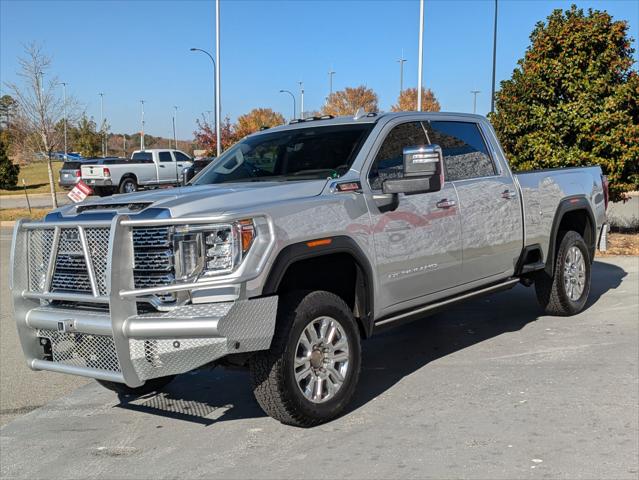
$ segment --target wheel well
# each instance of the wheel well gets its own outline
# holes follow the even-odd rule
[[[351,254],[344,252],[339,252],[298,260],[288,266],[275,291],[279,296],[297,290],[321,290],[333,293],[343,299],[351,309],[358,322],[362,336],[366,337],[370,335],[370,330],[368,314],[370,307],[369,293],[367,289],[367,280],[362,269],[356,260]]]
[[[546,266],[545,270],[548,275],[552,275],[554,270],[556,252],[563,238],[568,231],[575,231],[581,235],[588,248],[591,263],[594,259],[596,243],[595,226],[592,216],[588,208],[574,208],[566,211],[565,209],[558,222],[554,222],[550,241],[548,257],[546,259]],[[558,213],[561,214],[561,205]]]
[[[581,235],[589,249],[595,244],[594,233],[594,229],[589,214],[583,209],[567,211],[563,216],[557,230],[557,238],[556,245],[560,244],[566,232],[571,231],[575,231]]]
[[[137,184],[137,177],[135,174],[131,173],[126,173],[121,177],[120,184],[121,184],[127,179],[133,179]]]

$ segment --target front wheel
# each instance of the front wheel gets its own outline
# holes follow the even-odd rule
[[[118,395],[131,396],[141,396],[149,393],[158,391],[170,383],[175,378],[175,375],[161,377],[147,380],[144,384],[138,387],[130,387],[125,384],[95,379],[102,386],[107,389],[117,393]]]
[[[255,397],[261,407],[267,414],[285,424],[303,427],[310,427],[327,421],[341,414],[352,397],[359,377],[361,362],[361,347],[358,327],[350,309],[340,297],[326,291],[317,291],[309,293],[297,293],[281,300],[275,334],[270,350],[256,354],[250,361],[251,378]]]
[[[589,295],[591,279],[591,264],[588,249],[581,235],[574,231],[568,231],[563,237],[557,251],[553,275],[552,277],[541,271],[535,280],[535,288],[538,301],[548,315],[567,316],[574,315],[582,311]]]

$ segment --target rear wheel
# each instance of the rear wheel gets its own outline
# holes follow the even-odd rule
[[[340,297],[328,292],[318,291],[309,293],[298,293],[281,300],[276,330],[270,350],[256,354],[250,361],[251,376],[255,398],[267,414],[283,423],[296,426],[309,427],[325,422],[341,414],[352,397],[359,377],[361,361],[361,351],[359,331],[352,313],[347,305]]]
[[[132,388],[122,383],[113,382],[102,380],[96,380],[100,385],[107,389],[115,392],[119,395],[132,396],[139,396],[160,390],[171,382],[175,378],[175,374],[170,376],[162,377],[147,380],[142,386]]]
[[[119,191],[121,193],[132,193],[138,190],[138,186],[136,181],[135,178],[131,177],[126,177],[128,178],[123,179],[121,183],[120,182]]]
[[[563,237],[557,252],[554,269],[553,276],[549,276],[545,271],[540,272],[535,280],[535,288],[538,301],[548,315],[567,316],[576,314],[583,310],[589,294],[591,278],[591,262],[587,246],[579,233],[572,231],[567,231]]]

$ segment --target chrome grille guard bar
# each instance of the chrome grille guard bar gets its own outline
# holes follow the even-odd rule
[[[249,275],[241,268],[233,274],[218,278],[207,279],[198,282],[180,283],[164,287],[136,289],[134,281],[134,257],[133,227],[183,225],[226,222],[239,217],[222,216],[173,219],[132,219],[127,215],[118,215],[108,220],[35,222],[17,221],[13,234],[9,283],[13,296],[14,312],[21,344],[29,365],[35,369],[55,370],[124,383],[132,387],[144,384],[137,373],[131,360],[130,337],[126,336],[124,326],[127,320],[138,315],[136,298],[156,293],[202,288],[216,285],[243,282],[254,278],[261,273],[274,246],[274,229],[270,216],[256,215],[265,219],[269,238],[256,260],[257,266]],[[121,372],[97,372],[87,367],[76,367],[62,366],[41,360],[42,353],[38,344],[34,328],[38,325],[51,325],[55,318],[47,314],[38,316],[38,309],[43,307],[41,300],[51,301],[55,300],[109,305],[109,314],[97,315],[91,328],[104,332],[111,332],[120,363]],[[91,294],[57,292],[49,290],[53,274],[57,244],[62,228],[74,228],[78,230],[83,253],[88,267],[91,263],[91,252],[83,238],[85,228],[109,228],[109,235],[106,274],[106,295],[100,295],[96,287],[97,282],[96,275],[92,268],[87,269],[91,285]],[[43,292],[32,291],[29,276],[29,251],[28,232],[42,229],[54,230],[54,239],[46,270]]]

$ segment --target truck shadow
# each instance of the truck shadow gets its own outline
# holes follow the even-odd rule
[[[517,286],[512,290],[473,300],[441,313],[383,332],[364,342],[362,370],[356,394],[348,412],[358,409],[385,392],[406,377],[433,361],[500,335],[520,330],[544,314],[535,298],[534,289]],[[247,371],[218,368],[214,370],[202,370],[179,376],[160,393],[135,399],[122,398],[118,407],[206,425],[229,420],[266,416],[253,398]],[[623,269],[608,263],[595,262],[593,266],[593,281],[587,308],[594,304],[606,292],[619,286],[626,273]]]

